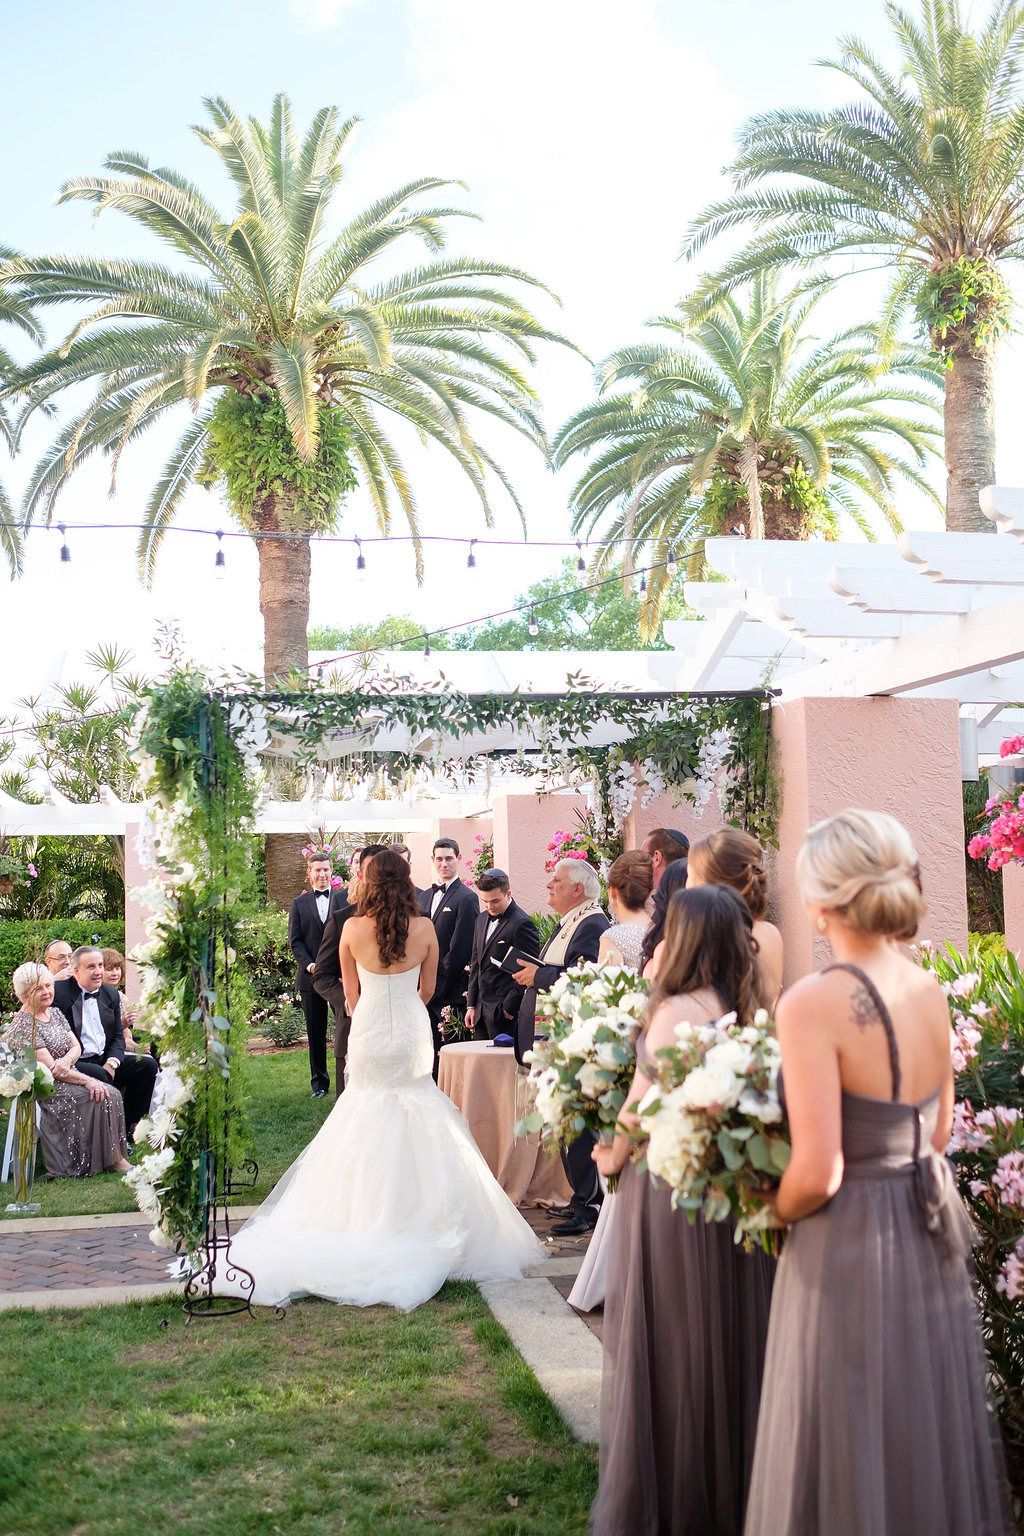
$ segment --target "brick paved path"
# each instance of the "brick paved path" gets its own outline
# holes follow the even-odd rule
[[[168,1253],[155,1249],[148,1239],[149,1226],[145,1223],[132,1227],[4,1233],[0,1227],[0,1292],[70,1289],[158,1283],[168,1280]]]

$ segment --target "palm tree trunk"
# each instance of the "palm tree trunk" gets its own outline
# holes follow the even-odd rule
[[[311,564],[309,534],[293,533],[258,540],[260,576],[260,606],[264,621],[264,671],[268,683],[293,671],[306,672],[308,665],[309,588]]]
[[[944,417],[947,476],[946,526],[949,531],[996,532],[995,525],[984,516],[979,505],[979,491],[995,482],[994,357],[988,349],[974,353],[959,353],[945,379]]]
[[[764,539],[764,520],[761,493],[761,486],[758,471],[758,445],[748,437],[744,441],[739,460],[739,468],[743,484],[747,494],[748,508],[748,519],[747,536],[756,539]]]

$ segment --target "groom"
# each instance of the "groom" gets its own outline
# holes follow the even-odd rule
[[[297,896],[290,907],[288,935],[290,947],[298,963],[296,982],[306,1023],[312,1094],[314,1098],[325,1097],[330,1085],[327,1063],[326,1046],[328,1013],[327,1004],[314,988],[316,958],[332,903],[333,859],[328,855],[313,854],[307,859],[306,870],[310,889]]]
[[[598,873],[591,865],[580,860],[562,859],[555,866],[548,884],[549,905],[559,917],[559,924],[540,954],[540,965],[524,964],[513,978],[523,988],[515,1038],[515,1057],[520,1064],[534,1043],[537,993],[551,988],[562,972],[580,961],[597,962],[602,934],[610,925],[600,903],[601,888]],[[597,1137],[593,1131],[584,1131],[560,1154],[573,1194],[567,1220],[551,1229],[557,1235],[578,1236],[595,1226],[602,1198],[600,1183],[591,1155]]]

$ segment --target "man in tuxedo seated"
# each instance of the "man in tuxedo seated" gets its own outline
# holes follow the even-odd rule
[[[148,1054],[126,1058],[120,1000],[115,988],[103,983],[103,955],[101,949],[83,945],[72,953],[72,977],[55,982],[54,1003],[64,1015],[81,1045],[82,1053],[75,1064],[77,1070],[98,1080],[112,1082],[123,1096],[127,1134],[131,1140],[136,1123],[149,1112],[158,1066],[156,1059]]]
[[[534,956],[540,956],[539,934],[531,918],[511,897],[509,876],[503,871],[492,867],[477,879],[476,886],[483,909],[476,921],[469,969],[466,1022],[478,1040],[492,1039],[499,1034],[512,1034],[519,992],[511,973],[493,962],[512,948]]]
[[[438,1070],[438,1054],[441,1045],[440,1018],[445,1007],[464,1014],[466,1006],[467,971],[471,956],[475,924],[480,910],[477,897],[458,877],[459,844],[452,838],[442,837],[435,842],[431,854],[436,879],[431,889],[423,892],[419,900],[420,913],[432,919],[438,939],[439,955],[435,991],[428,1005],[434,1043],[434,1077],[436,1082]]]
[[[316,1099],[325,1096],[330,1086],[326,1047],[328,1008],[326,1001],[315,991],[313,979],[317,956],[332,901],[333,861],[329,855],[319,856],[313,854],[307,860],[306,870],[309,889],[294,899],[290,908],[288,933],[289,945],[298,964],[296,982],[306,1025],[312,1094]]]
[[[356,904],[363,871],[371,858],[382,849],[382,845],[371,844],[359,851],[352,861],[353,875],[347,887],[333,892],[329,911],[315,959],[312,977],[314,990],[333,1011],[335,1023],[334,1046],[336,1099],[343,1092],[351,1018],[347,1011],[340,967],[339,943],[343,924],[357,911]]]
[[[555,866],[548,884],[549,904],[561,921],[540,953],[540,965],[524,964],[516,973],[515,980],[522,990],[515,1037],[515,1055],[520,1064],[534,1043],[537,993],[550,989],[562,972],[580,961],[597,962],[602,934],[610,925],[600,903],[600,879],[595,868],[580,860],[562,859]],[[591,1155],[597,1137],[593,1131],[584,1131],[560,1154],[573,1194],[567,1220],[552,1229],[555,1234],[571,1236],[583,1234],[595,1226],[603,1194]]]

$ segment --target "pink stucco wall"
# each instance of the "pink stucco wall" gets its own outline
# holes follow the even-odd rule
[[[624,829],[624,846],[627,850],[641,848],[646,838],[654,829],[663,827],[681,832],[692,841],[720,828],[723,823],[717,796],[713,794],[700,812],[689,800],[675,806],[670,796],[656,796],[643,808],[637,802],[627,817]]]
[[[1015,953],[1020,960],[1024,963],[1024,867],[1011,864],[1004,867],[1002,873],[1005,919],[1005,931],[1007,950]]]
[[[493,808],[495,864],[509,873],[514,897],[528,912],[548,912],[547,878],[544,867],[549,855],[547,846],[557,829],[571,829],[577,824],[575,811],[585,812],[588,804],[583,796],[571,793],[539,796],[531,793],[495,794]]]
[[[910,831],[918,851],[928,908],[919,936],[940,944],[950,941],[961,947],[967,942],[967,912],[957,700],[882,698],[805,698],[773,708],[773,726],[782,781],[782,804],[775,886],[777,918],[785,941],[786,983],[827,962],[827,945],[813,932],[795,881],[795,858],[809,826],[851,804],[885,811],[899,818]]]
[[[147,937],[144,924],[150,910],[132,898],[133,889],[147,885],[152,877],[143,868],[136,852],[136,841],[139,828],[137,823],[130,823],[126,825],[125,842],[125,955],[129,957],[135,947],[145,942]],[[126,966],[125,993],[130,1003],[137,1000],[141,990],[141,979],[138,967],[129,960]]]
[[[412,832],[404,835],[403,840],[409,845],[412,855],[412,871],[414,884],[422,889],[433,883],[434,875],[431,860],[431,853],[434,842],[441,837],[452,837],[458,843],[461,855],[459,872],[460,878],[468,878],[470,873],[464,862],[470,857],[477,836],[482,836],[486,840],[492,837],[492,821],[490,817],[481,816],[472,818],[442,818],[435,820],[429,832]]]

